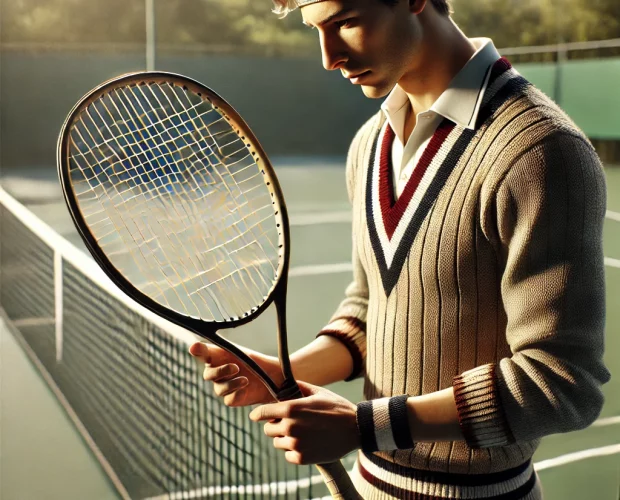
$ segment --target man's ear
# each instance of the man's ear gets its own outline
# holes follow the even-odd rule
[[[411,13],[417,15],[421,13],[424,9],[426,7],[427,1],[428,0],[408,0],[409,2],[409,9]]]

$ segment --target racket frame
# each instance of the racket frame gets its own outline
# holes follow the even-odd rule
[[[108,276],[124,293],[147,309],[181,327],[190,331],[239,357],[256,376],[260,378],[274,398],[279,401],[291,399],[299,395],[299,389],[294,379],[289,356],[286,319],[286,301],[290,252],[289,218],[282,190],[272,165],[258,140],[244,120],[232,106],[214,91],[195,80],[175,73],[158,71],[131,72],[107,80],[83,96],[74,106],[63,123],[57,145],[57,161],[59,177],[64,197],[75,225],[91,255]],[[272,198],[277,201],[278,206],[274,216],[278,219],[278,228],[283,246],[275,283],[265,301],[242,317],[225,321],[210,321],[192,318],[161,305],[130,283],[103,252],[85,221],[73,191],[68,158],[69,154],[71,126],[82,111],[111,89],[139,83],[170,82],[171,80],[189,89],[212,104],[216,111],[226,117],[234,126],[235,130],[244,132],[239,137],[244,140],[262,173],[270,178],[267,186],[272,192]],[[236,328],[253,320],[262,314],[273,302],[276,306],[277,317],[278,356],[284,379],[283,385],[278,386],[258,364],[233,343],[217,334],[219,330]]]
[[[106,81],[82,97],[68,115],[61,129],[57,145],[57,162],[60,181],[71,216],[86,246],[95,260],[111,280],[128,296],[147,309],[234,354],[263,382],[273,397],[279,401],[300,398],[302,394],[293,376],[289,357],[286,321],[286,300],[290,246],[289,219],[281,188],[274,170],[259,142],[246,123],[232,106],[211,89],[194,80],[178,74],[158,71],[128,73]],[[279,205],[276,217],[280,217],[284,251],[273,288],[264,302],[244,317],[224,322],[206,321],[192,318],[162,306],[132,285],[115,267],[100,248],[84,220],[76,200],[72,193],[69,167],[65,153],[69,146],[69,128],[80,110],[103,94],[110,87],[133,80],[143,80],[160,78],[166,81],[181,80],[209,95],[218,105],[218,109],[224,109],[249,139],[262,165],[261,170],[266,169],[270,177],[270,185]],[[260,316],[273,303],[277,306],[278,354],[284,378],[282,385],[278,387],[268,374],[251,358],[235,345],[217,334],[218,330],[238,327]],[[334,500],[361,500],[347,472],[339,460],[333,463],[316,465]]]

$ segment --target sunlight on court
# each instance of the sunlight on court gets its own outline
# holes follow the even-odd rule
[[[293,258],[289,295],[289,323],[291,350],[305,345],[323,325],[340,299],[350,277],[350,221],[345,208],[347,204],[343,169],[337,166],[317,168],[294,167],[280,164],[278,170],[290,208],[293,234],[292,249]],[[616,484],[614,477],[620,457],[620,381],[615,376],[604,388],[607,401],[599,420],[588,429],[566,435],[554,435],[545,439],[534,458],[548,498],[561,498],[569,491],[575,494],[574,498],[586,498],[593,478],[597,477],[597,486],[611,498]],[[613,195],[620,192],[620,170],[608,168],[609,208],[605,228],[605,254],[607,258],[608,332],[606,360],[613,374],[617,372],[620,342],[614,332],[620,320],[620,215],[613,208],[620,209],[620,199]],[[232,484],[214,477],[213,487],[185,490],[172,497],[151,495],[155,498],[213,498],[225,494],[274,493],[273,487],[278,491],[315,491],[314,496],[322,489],[322,479],[310,470],[311,479],[285,479],[290,472],[278,461],[281,475],[277,486],[267,482],[247,483],[239,473],[225,467],[224,473],[233,480]],[[53,195],[42,203],[30,203],[29,208],[80,246],[61,199]],[[20,326],[25,340],[53,373],[52,359],[46,360],[54,350],[54,341],[41,343],[43,328],[47,329],[45,321],[17,319],[13,322]],[[275,343],[256,342],[252,331],[273,327],[273,310],[268,312],[255,323],[230,332],[229,338],[248,347],[275,354]],[[244,454],[240,450],[214,436],[212,440],[219,448],[221,466],[227,463],[227,454],[234,461],[244,461]],[[331,388],[354,401],[362,400],[361,381],[336,384]],[[204,416],[218,422],[224,413],[251,437],[258,430],[247,431],[244,417],[232,417],[236,412],[213,407],[211,416]],[[77,267],[95,276],[101,274],[96,266],[88,264],[89,257]],[[170,358],[190,369],[182,351]],[[14,179],[8,183],[18,193],[20,182]],[[70,355],[72,341],[66,340],[65,355]],[[325,184],[332,186],[326,203]],[[249,470],[256,467],[250,460],[244,467]],[[65,303],[64,308],[74,309],[74,305]],[[82,406],[81,411],[95,411]],[[151,314],[150,321],[158,320]],[[109,349],[103,344],[98,349]],[[101,425],[91,420],[90,425]],[[105,391],[115,391],[110,386]],[[350,456],[346,463],[352,465]],[[272,451],[269,460],[274,460]]]

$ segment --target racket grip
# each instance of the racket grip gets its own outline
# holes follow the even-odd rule
[[[333,499],[340,500],[363,500],[356,490],[348,473],[340,461],[327,464],[319,464],[315,466],[320,472],[329,491]],[[286,379],[279,390],[277,400],[282,401],[296,399],[303,397],[303,395],[295,380],[291,377]]]
[[[323,477],[325,483],[333,499],[342,500],[363,500],[355,488],[349,475],[340,461],[327,464],[318,464],[316,467]]]

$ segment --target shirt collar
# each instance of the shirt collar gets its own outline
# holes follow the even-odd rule
[[[465,128],[474,129],[482,100],[488,83],[491,66],[501,57],[490,38],[474,38],[470,40],[476,48],[476,52],[450,83],[448,87],[439,97],[431,107],[431,110]],[[381,107],[387,118],[393,118],[405,106],[409,104],[407,95],[400,86],[396,85],[384,102]]]

